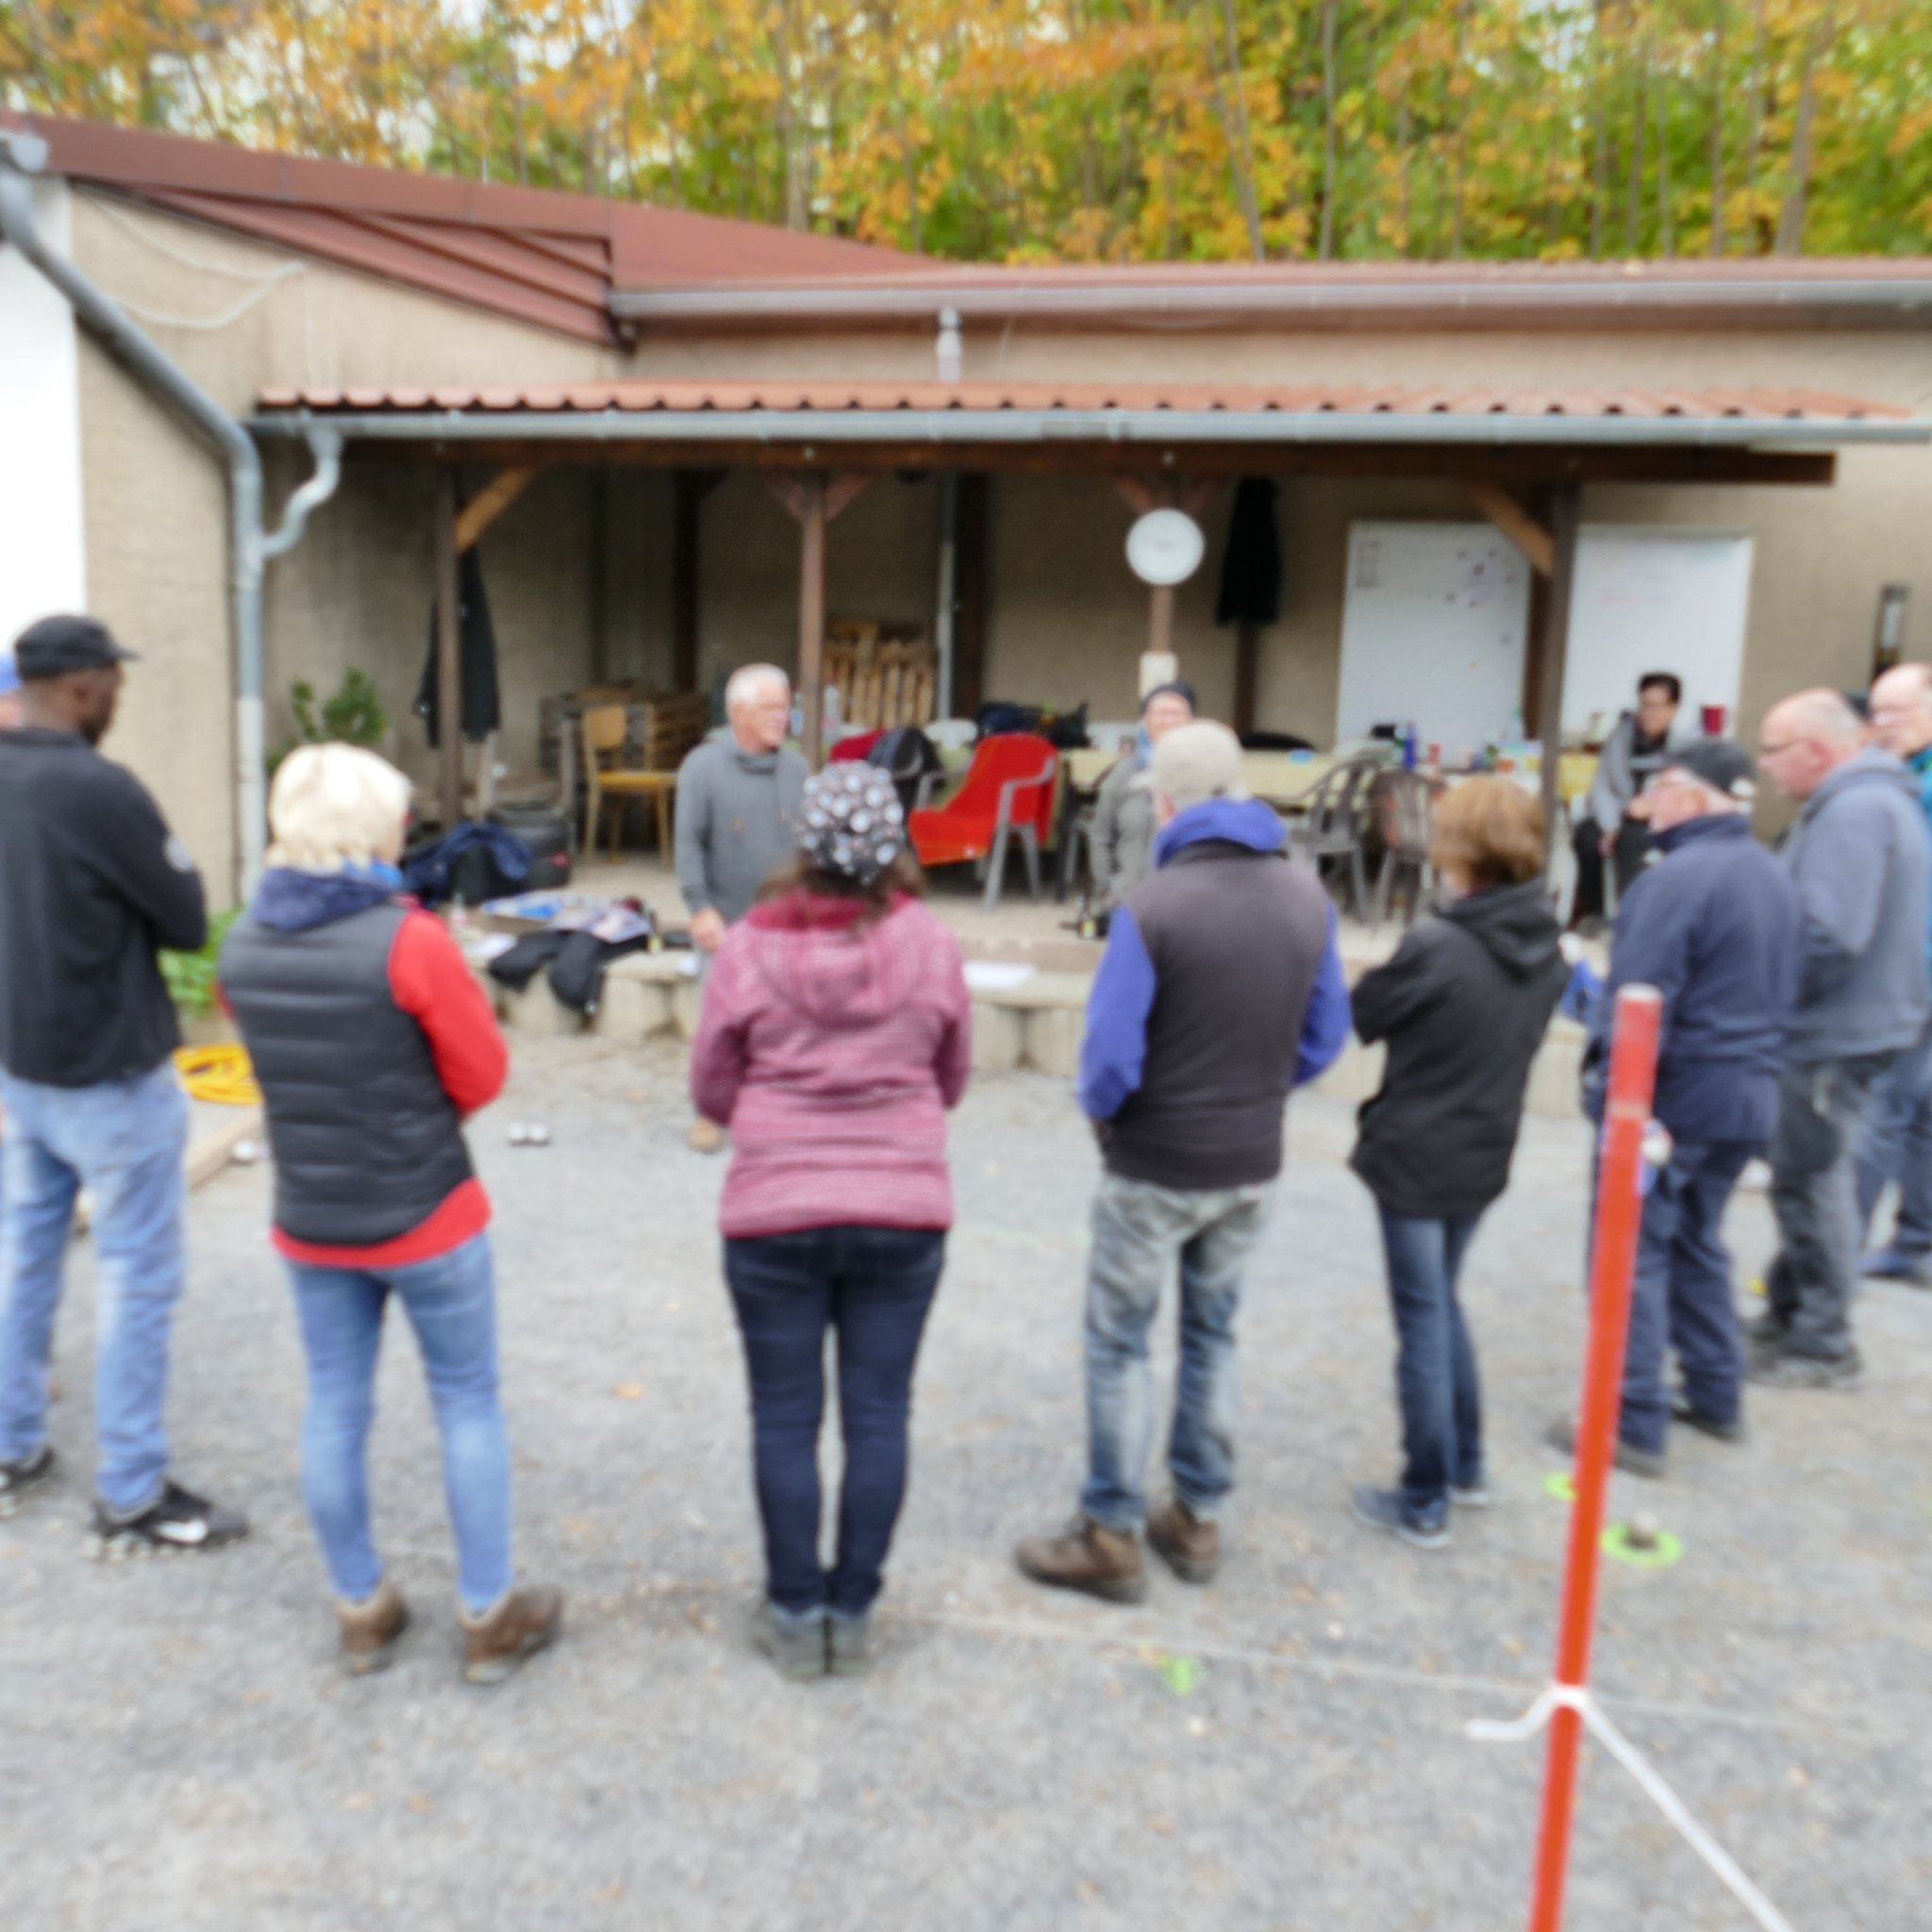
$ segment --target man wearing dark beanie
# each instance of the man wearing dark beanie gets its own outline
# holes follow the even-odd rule
[[[92,1528],[99,1549],[213,1548],[246,1532],[244,1519],[207,1504],[171,1481],[163,1416],[173,1310],[183,1283],[182,1229],[187,1104],[169,1058],[180,1038],[156,949],[198,949],[208,935],[203,888],[192,858],[139,781],[95,750],[112,723],[129,652],[88,617],[55,615],[31,625],[15,643],[22,723],[0,732],[0,1096],[8,1120],[0,1242],[0,1516],[10,1515],[55,1466],[45,1431],[49,1355],[74,1207],[82,1188],[90,1191],[98,1270],[96,1428],[99,1449]]]

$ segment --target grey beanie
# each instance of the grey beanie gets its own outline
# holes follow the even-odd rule
[[[872,884],[891,865],[905,846],[904,814],[892,784],[885,772],[860,762],[837,762],[807,780],[799,813],[799,843],[813,864],[866,886]]]

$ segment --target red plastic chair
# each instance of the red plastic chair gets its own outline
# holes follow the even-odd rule
[[[924,867],[971,861],[986,863],[985,908],[990,911],[998,905],[1008,845],[1017,839],[1025,858],[1030,891],[1037,899],[1040,891],[1040,847],[1050,829],[1058,764],[1058,751],[1043,738],[1017,732],[981,739],[961,790],[942,807],[913,811],[908,828],[920,863]]]

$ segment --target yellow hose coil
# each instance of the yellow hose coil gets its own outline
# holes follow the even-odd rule
[[[262,1097],[245,1048],[237,1042],[179,1048],[173,1058],[190,1096],[208,1103],[240,1106],[260,1106]]]

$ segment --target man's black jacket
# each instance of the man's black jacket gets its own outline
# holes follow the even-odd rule
[[[155,958],[158,947],[193,951],[207,940],[207,914],[202,882],[184,845],[171,835],[151,796],[129,773],[101,757],[78,735],[36,728],[0,730],[0,1066],[17,1079],[71,1089],[134,1077],[151,1072],[179,1042],[175,1016]]]

